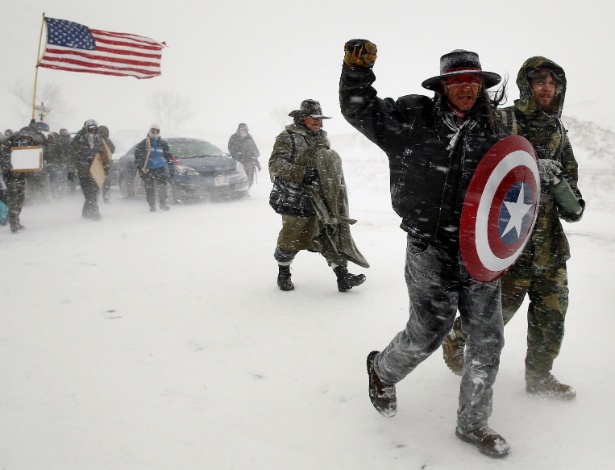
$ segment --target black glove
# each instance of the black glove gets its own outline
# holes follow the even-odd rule
[[[557,161],[549,159],[538,159],[539,166],[539,170],[541,179],[546,185],[552,185],[557,184],[561,180],[560,176],[563,170],[562,164]]]
[[[304,185],[311,185],[316,181],[318,180],[319,174],[317,168],[313,167],[308,167],[304,175],[303,182]]]
[[[344,63],[349,66],[353,67],[372,68],[377,57],[377,48],[375,44],[365,39],[353,39],[348,41],[347,41],[344,47]]]
[[[70,183],[71,182],[74,180],[74,175],[75,177],[74,172],[73,174],[72,172],[67,174],[67,179]]]

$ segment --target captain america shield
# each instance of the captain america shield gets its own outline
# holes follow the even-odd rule
[[[488,282],[498,279],[511,267],[520,255],[528,242],[536,221],[540,196],[540,177],[535,152],[529,141],[520,136],[508,136],[495,144],[486,154],[479,164],[471,181],[465,197],[460,226],[460,247],[462,259],[469,274],[475,279],[482,282]]]

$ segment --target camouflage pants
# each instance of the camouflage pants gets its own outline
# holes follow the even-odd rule
[[[559,354],[564,334],[564,322],[568,306],[568,291],[567,270],[565,262],[544,267],[536,265],[534,261],[533,249],[526,249],[514,266],[502,279],[502,307],[504,323],[508,323],[521,306],[527,293],[530,301],[527,317],[528,321],[526,364],[526,371],[547,372],[551,370],[555,359]]]
[[[25,173],[18,173],[8,172],[3,174],[3,178],[7,187],[7,193],[6,197],[7,201],[7,205],[9,212],[8,216],[9,222],[13,223],[18,222],[24,204],[25,196]]]

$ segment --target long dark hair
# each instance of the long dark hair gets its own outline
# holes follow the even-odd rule
[[[508,77],[505,77],[501,83],[501,85],[497,90],[491,91],[482,87],[477,99],[475,106],[472,110],[472,114],[486,117],[489,129],[494,133],[499,133],[501,128],[497,111],[498,106],[507,101],[507,87]],[[440,126],[442,122],[442,115],[443,111],[446,107],[447,99],[442,90],[435,90],[433,115],[435,126]]]

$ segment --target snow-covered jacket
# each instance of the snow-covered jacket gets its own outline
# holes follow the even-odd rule
[[[249,134],[244,137],[237,131],[229,137],[228,150],[233,159],[241,163],[246,162],[250,160],[257,161],[260,153],[251,135]]]
[[[96,155],[103,155],[104,151],[104,147],[98,135],[94,133],[88,137],[87,129],[84,123],[84,127],[76,134],[71,143],[71,153],[68,165],[68,173],[76,172],[79,176],[85,176],[89,175],[89,170],[93,160]]]
[[[504,130],[494,133],[491,129],[487,116],[479,113],[477,105],[460,127],[447,106],[443,105],[438,110],[436,100],[422,95],[407,95],[396,100],[389,98],[381,99],[372,85],[376,78],[372,70],[353,68],[343,65],[339,92],[341,111],[347,121],[383,150],[388,155],[390,172],[390,189],[393,208],[402,219],[401,228],[413,236],[437,243],[445,243],[450,246],[457,247],[461,212],[466,192],[477,166],[491,146],[507,134]]]
[[[514,102],[514,106],[502,109],[500,113],[503,121],[512,133],[522,135],[530,141],[539,159],[552,159],[561,163],[563,167],[562,175],[570,185],[584,210],[585,204],[578,186],[578,166],[565,128],[561,120],[567,84],[564,70],[556,63],[543,57],[537,56],[526,60],[517,74],[517,83],[520,93],[520,98]],[[583,214],[569,214],[559,210],[549,186],[541,185],[541,199],[534,231],[526,250],[534,250],[534,259],[537,264],[543,266],[557,266],[570,258],[570,248],[559,218],[572,222],[580,220]],[[535,100],[528,76],[528,70],[544,67],[552,69],[560,81],[552,110],[546,113]]]

